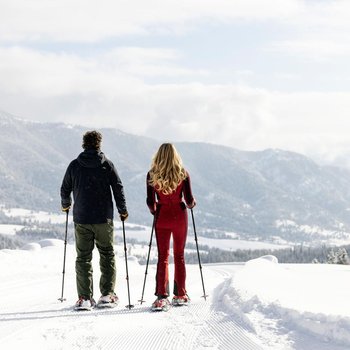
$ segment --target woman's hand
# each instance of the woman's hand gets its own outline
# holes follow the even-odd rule
[[[195,207],[196,206],[196,202],[194,198],[192,202],[190,205],[187,205],[188,208],[191,209]]]

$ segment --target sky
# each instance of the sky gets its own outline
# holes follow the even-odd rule
[[[268,148],[279,148],[298,152],[326,161],[350,161],[350,139],[347,134],[350,126],[350,65],[350,1],[344,0],[77,0],[0,0],[0,109],[25,119],[84,125],[88,128],[112,127],[134,134],[147,136],[164,141],[203,141],[253,151]]]

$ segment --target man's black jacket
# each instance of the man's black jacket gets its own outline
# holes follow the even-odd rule
[[[123,186],[118,174],[112,162],[106,158],[102,152],[92,149],[88,149],[81,153],[78,157],[69,164],[64,177],[61,188],[61,199],[62,209],[71,206],[71,192],[73,192],[74,203],[73,212],[73,222],[81,224],[95,224],[106,223],[108,219],[113,219],[113,206],[111,190],[112,190],[118,211],[121,214],[127,212],[124,194]]]

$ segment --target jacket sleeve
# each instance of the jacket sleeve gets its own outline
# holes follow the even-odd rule
[[[119,214],[123,214],[127,213],[126,201],[125,198],[123,186],[122,182],[119,176],[117,171],[112,162],[108,162],[111,168],[110,177],[110,183],[115,201],[117,209]]]
[[[62,208],[66,208],[70,207],[72,202],[71,197],[71,193],[73,188],[72,185],[73,181],[72,180],[72,162],[68,167],[64,176],[62,183],[60,192],[61,196],[61,204]]]
[[[185,180],[184,181],[184,185],[183,190],[184,198],[186,203],[189,208],[193,208],[194,207],[196,203],[192,193],[190,176],[188,172],[187,171],[187,176]]]
[[[146,181],[147,195],[146,202],[149,209],[152,214],[155,214],[156,210],[156,195],[154,187],[150,185],[149,180],[150,182],[150,175],[148,171]]]

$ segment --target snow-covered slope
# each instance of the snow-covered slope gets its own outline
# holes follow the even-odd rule
[[[268,348],[281,350],[298,349],[333,350],[350,348],[350,306],[348,302],[350,285],[348,277],[350,270],[349,266],[340,265],[308,264],[279,264],[274,256],[266,256],[261,258],[252,260],[246,263],[245,266],[224,282],[222,290],[220,294],[227,308],[242,316]]]
[[[33,347],[40,349],[203,349],[251,350],[258,349],[293,349],[344,350],[350,348],[350,310],[347,304],[348,297],[345,291],[349,290],[349,267],[320,265],[280,265],[271,257],[256,259],[244,265],[204,265],[203,270],[206,292],[210,295],[205,302],[202,297],[203,293],[198,265],[188,265],[188,291],[192,301],[191,306],[171,309],[168,313],[151,313],[149,307],[153,300],[155,269],[154,265],[149,266],[145,295],[146,303],[140,305],[137,300],[141,297],[145,266],[140,266],[132,255],[128,260],[130,281],[131,301],[135,306],[131,311],[124,307],[128,304],[123,250],[118,245],[118,281],[117,292],[122,303],[116,308],[111,310],[94,310],[90,312],[73,312],[72,307],[76,300],[74,264],[74,246],[68,245],[64,295],[67,300],[62,303],[57,300],[61,294],[62,265],[64,243],[59,240],[45,240],[30,244],[22,250],[0,250],[0,349],[25,349]],[[99,298],[98,283],[98,253],[94,254],[95,279],[95,298]]]

